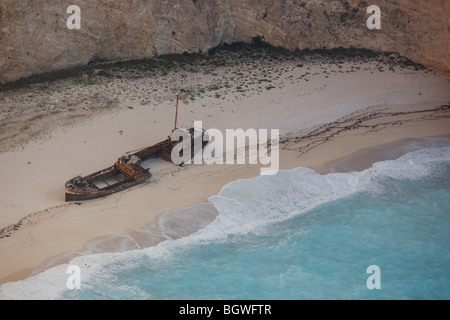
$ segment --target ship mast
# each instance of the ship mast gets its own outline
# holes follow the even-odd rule
[[[175,122],[174,128],[173,132],[177,130],[177,119],[178,115],[179,99],[179,95],[177,95],[176,109]]]

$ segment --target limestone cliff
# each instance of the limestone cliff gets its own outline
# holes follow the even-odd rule
[[[415,61],[448,73],[450,69],[449,26],[450,0],[378,0],[371,2],[352,0],[174,0],[96,0],[89,1],[72,0],[0,0],[0,82],[7,82],[34,74],[85,65],[94,57],[98,59],[115,60],[147,58],[162,54],[205,51],[220,44],[242,41],[250,42],[253,37],[260,36],[268,43],[290,49],[352,47],[396,52]],[[365,11],[372,3],[381,7],[381,30],[369,30],[365,23],[370,14]],[[81,9],[81,30],[69,30],[65,24],[70,15],[66,11],[70,5],[78,5]]]

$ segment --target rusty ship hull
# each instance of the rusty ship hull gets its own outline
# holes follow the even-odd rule
[[[74,188],[76,178],[69,181],[66,183],[65,202],[91,200],[104,197],[127,189],[145,182],[151,177],[151,173],[142,176],[142,178],[135,180],[127,177],[114,167],[100,171],[82,179],[88,181],[87,188]]]
[[[148,160],[158,158],[172,163],[171,156],[172,150],[179,142],[174,143],[171,138],[150,147],[144,148],[120,158],[117,161],[113,166],[84,177],[76,177],[66,182],[65,187],[65,202],[90,200],[104,197],[127,189],[146,182],[151,178],[150,169],[144,169],[140,164]],[[194,129],[189,130],[192,141],[192,147],[194,144]],[[202,146],[205,147],[207,142],[202,141]],[[197,139],[203,139],[203,133]]]
[[[65,187],[65,202],[90,200],[100,198],[119,192],[148,181],[151,176],[149,169],[145,169],[140,166],[141,162],[154,158],[160,158],[170,162],[171,152],[174,145],[169,138],[168,140],[162,142],[147,148],[142,149],[118,160],[113,166],[84,177],[76,177],[66,182]],[[140,159],[135,163],[130,163],[129,159]]]

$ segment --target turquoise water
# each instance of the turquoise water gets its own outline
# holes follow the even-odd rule
[[[188,237],[164,242],[155,247],[116,254],[103,254],[78,258],[73,261],[83,267],[81,290],[59,290],[58,296],[67,299],[392,299],[450,299],[450,148],[434,148],[410,153],[397,160],[381,162],[362,172],[321,175],[304,168],[280,172],[276,177],[262,176],[254,179],[237,181],[226,186],[220,194],[210,199],[219,212],[217,219],[207,227]],[[366,272],[370,265],[379,265],[381,290],[368,290],[366,282],[370,275]],[[45,287],[57,285],[47,280],[62,269],[55,268],[29,281]],[[23,282],[19,288],[31,287],[31,283]]]

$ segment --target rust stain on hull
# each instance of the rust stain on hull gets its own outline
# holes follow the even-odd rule
[[[65,202],[90,200],[99,198],[116,193],[148,181],[151,176],[150,169],[144,169],[140,164],[150,159],[158,158],[172,163],[171,156],[172,150],[179,142],[174,143],[169,137],[169,139],[149,147],[141,149],[133,153],[129,153],[125,156],[119,158],[113,166],[84,177],[76,177],[66,182],[65,187]],[[194,139],[194,129],[190,128],[189,132],[193,141]],[[203,133],[199,136],[203,141]],[[202,142],[203,147],[208,143]]]

